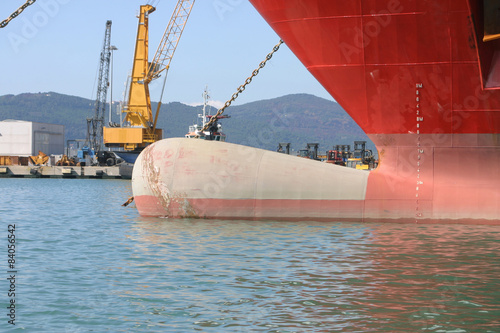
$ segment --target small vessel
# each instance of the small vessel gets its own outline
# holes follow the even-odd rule
[[[194,138],[207,140],[222,141],[226,141],[226,135],[222,131],[222,125],[218,121],[221,119],[231,118],[227,115],[222,115],[218,116],[211,126],[204,131],[205,126],[214,116],[209,114],[207,111],[208,101],[210,97],[206,87],[203,96],[204,100],[203,109],[203,113],[197,116],[202,119],[202,123],[189,126],[189,132],[184,136],[187,138]]]
[[[360,221],[369,222],[500,224],[500,72],[500,26],[498,1],[482,0],[427,1],[399,0],[368,1],[364,0],[249,0],[304,65],[367,134],[378,150],[379,164],[373,171],[360,170],[228,143],[202,140],[167,139],[150,146],[140,155],[135,165],[132,185],[139,213],[144,216],[156,216],[243,219]]]

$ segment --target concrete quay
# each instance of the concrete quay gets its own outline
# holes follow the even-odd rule
[[[62,178],[113,179],[131,179],[133,165],[125,164],[121,165],[108,167],[109,166],[26,166],[14,165],[0,166],[0,178]]]

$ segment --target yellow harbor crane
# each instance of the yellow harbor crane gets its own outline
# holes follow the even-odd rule
[[[142,5],[140,9],[135,51],[130,85],[122,112],[126,114],[123,124],[118,127],[104,127],[103,132],[104,144],[108,147],[119,147],[128,152],[139,152],[149,144],[162,139],[162,130],[155,127],[161,105],[161,96],[154,119],[152,113],[149,84],[153,80],[159,78],[162,73],[166,79],[170,64],[195,0],[178,0],[177,4],[157,50],[151,62],[148,59],[149,15],[155,11],[155,7],[148,5]]]

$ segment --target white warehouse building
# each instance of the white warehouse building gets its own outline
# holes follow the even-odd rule
[[[60,155],[64,153],[64,126],[60,125],[16,120],[5,120],[0,122],[0,156],[37,156],[39,151],[49,155]]]

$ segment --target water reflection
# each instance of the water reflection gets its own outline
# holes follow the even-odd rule
[[[480,226],[413,226],[405,225],[396,227],[390,226],[382,226],[371,241],[373,249],[370,256],[377,268],[371,273],[370,282],[378,287],[359,304],[369,309],[374,309],[373,313],[382,318],[392,318],[391,329],[395,329],[405,324],[401,319],[405,317],[412,330],[462,330],[469,331],[473,326],[475,331],[488,331],[498,324],[491,321],[492,314],[499,315],[500,295],[497,287],[500,269],[491,259],[498,256],[500,248],[500,235],[496,227]]]
[[[185,323],[186,317],[191,318],[194,327],[231,327],[231,330],[251,331],[302,331],[321,332],[345,329],[350,332],[388,331],[469,329],[471,324],[486,331],[491,328],[491,315],[498,315],[500,295],[497,290],[499,267],[492,264],[492,256],[496,257],[500,246],[498,234],[491,226],[425,226],[342,223],[300,223],[200,220],[176,220],[139,218],[131,227],[132,254],[127,261],[130,270],[147,269],[149,283],[123,293],[137,297],[153,297],[152,302],[163,303],[161,315]]]
[[[86,331],[141,332],[386,332],[497,332],[500,315],[500,228],[491,226],[459,226],[338,223],[317,223],[150,219],[138,217],[136,208],[119,206],[131,195],[130,182],[89,180],[3,179],[4,204],[0,205],[1,222],[18,224],[16,261],[19,265],[19,328],[31,332],[82,332]],[[5,278],[2,290],[8,290]]]

